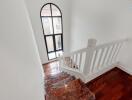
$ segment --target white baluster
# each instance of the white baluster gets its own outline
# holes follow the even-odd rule
[[[93,66],[91,66],[92,68],[92,70],[90,71],[94,72],[95,67],[96,69],[96,64],[98,52],[98,49],[97,51],[96,49],[94,58],[93,62]]]
[[[79,69],[81,69],[82,57],[82,51],[80,54],[79,65]]]
[[[73,68],[74,56],[75,55],[71,55],[71,68]]]
[[[75,67],[77,70],[77,60],[78,54],[77,52],[74,56],[75,62]]]
[[[109,53],[108,60],[107,59],[107,64],[111,63],[110,62],[110,61],[112,54],[114,47],[114,45],[112,45],[112,47]]]
[[[107,57],[109,50],[110,47],[105,48],[107,49],[105,53],[102,65],[106,64],[105,63],[105,61],[107,61],[106,57]]]
[[[98,70],[100,66],[101,68],[101,60],[103,56],[104,50],[104,48],[102,48],[101,52],[98,63],[97,66],[98,64]]]
[[[122,45],[122,43],[119,43],[119,45],[117,51],[115,55],[114,61],[116,62],[118,53],[119,53],[120,49]]]
[[[111,54],[111,56],[109,60],[109,63],[112,64],[112,61],[114,53],[116,48],[116,44],[114,44],[113,47]]]

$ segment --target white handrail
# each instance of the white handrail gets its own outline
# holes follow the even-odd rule
[[[122,42],[129,40],[127,39],[122,39],[124,40],[119,40],[108,43],[101,44],[96,46],[96,49],[105,48],[107,46],[119,43],[124,43]]]
[[[81,52],[85,52],[87,49],[88,48],[85,48],[81,49],[74,51],[70,53],[65,54],[62,56],[66,56],[64,57],[76,54]]]
[[[96,46],[96,40],[94,39],[90,39],[88,40],[88,44],[87,48],[85,48],[72,52],[68,54],[64,54],[61,58],[60,56],[60,65],[64,70],[64,68],[67,69],[69,68],[68,72],[69,71],[76,72],[75,75],[79,72],[80,73],[82,73],[82,76],[87,76],[94,73],[98,72],[98,71],[103,69],[107,67],[109,65],[111,65],[117,62],[117,57],[120,50],[124,42],[128,40],[129,39],[125,39],[116,41],[109,43],[107,43],[99,45]],[[81,76],[80,78],[82,78]]]

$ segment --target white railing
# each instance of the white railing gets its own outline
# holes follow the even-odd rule
[[[85,48],[80,50],[67,54],[66,54],[60,59],[64,59],[60,61],[62,61],[61,64],[62,62],[61,66],[63,63],[63,66],[66,66],[76,70],[82,71],[82,68],[85,67],[81,64],[85,63],[83,61],[85,57],[87,48]]]
[[[90,72],[91,72],[98,71],[96,70],[103,68],[101,67],[106,67],[110,65],[114,64],[118,62],[117,59],[118,54],[120,49],[123,44],[123,42],[126,40],[121,40],[123,41],[118,41],[110,43],[97,46],[95,48],[93,52],[94,52],[93,55],[91,64],[90,69],[91,67]]]
[[[63,70],[80,78],[85,82],[87,82],[92,79],[98,76],[98,75],[102,74],[101,71],[104,72],[106,72],[102,70],[113,68],[112,67],[112,65],[116,64],[118,61],[117,57],[120,50],[123,44],[126,40],[127,39],[116,41],[113,42],[100,45],[97,45],[96,47],[96,40],[94,39],[89,39],[87,48],[81,49],[77,51],[73,52],[69,54],[65,54],[64,56],[60,57],[60,66],[62,69]],[[116,67],[115,65],[114,67]],[[98,74],[99,72],[100,74]]]

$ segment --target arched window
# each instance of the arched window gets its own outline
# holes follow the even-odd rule
[[[59,7],[52,3],[48,3],[44,5],[41,9],[40,15],[41,19],[42,25],[44,36],[45,41],[46,45],[47,52],[48,56],[48,59],[53,59],[59,57],[61,54],[62,56],[63,50],[63,33],[62,18],[62,14],[60,9],[59,8]]]

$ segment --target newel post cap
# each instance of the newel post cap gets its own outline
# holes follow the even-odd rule
[[[95,39],[88,39],[88,47],[95,47],[97,42],[97,40]]]

